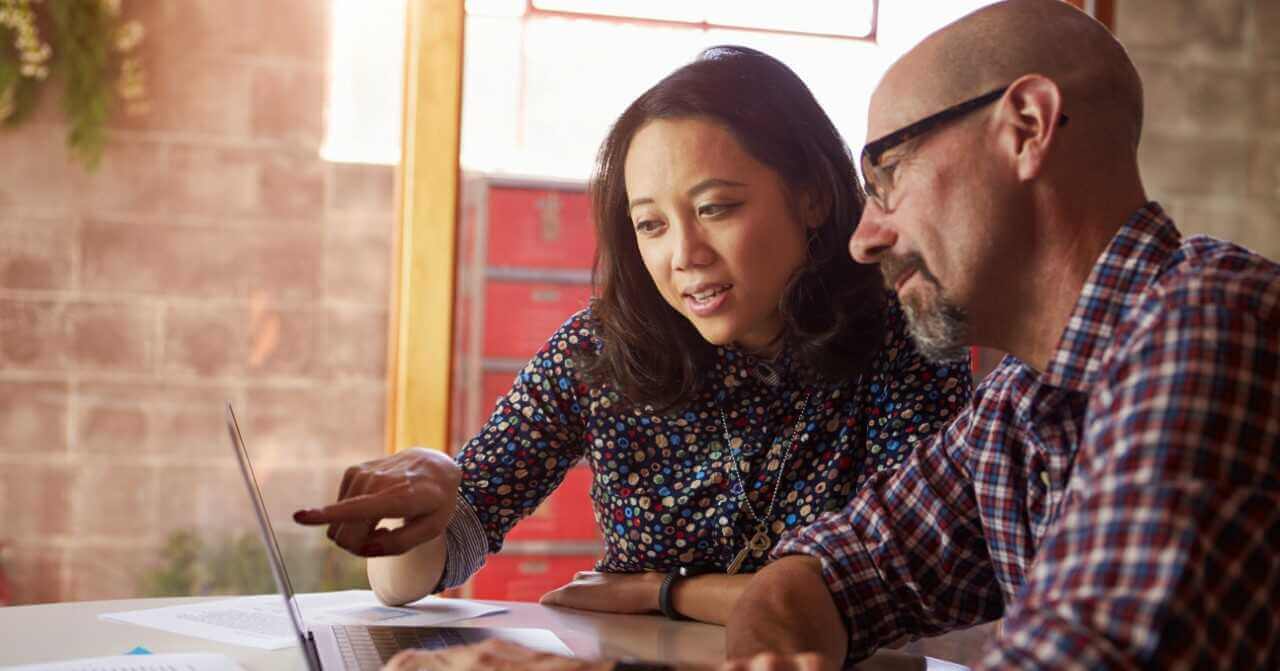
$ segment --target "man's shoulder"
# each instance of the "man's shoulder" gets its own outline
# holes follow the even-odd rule
[[[1186,239],[1163,266],[1158,274],[1140,297],[1134,317],[1139,320],[1173,311],[1211,309],[1248,314],[1264,321],[1280,319],[1280,264],[1239,245],[1207,236],[1194,236]]]
[[[970,404],[970,411],[976,421],[994,420],[998,417],[1006,418],[1021,397],[1034,390],[1039,374],[1025,362],[1011,355],[1005,355],[995,368],[976,384]]]

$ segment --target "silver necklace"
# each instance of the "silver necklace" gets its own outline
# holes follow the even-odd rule
[[[755,533],[748,538],[744,535],[745,545],[735,556],[725,572],[730,575],[737,574],[750,552],[763,552],[772,547],[772,539],[769,533],[767,521],[772,518],[777,495],[796,437],[804,426],[805,414],[812,392],[808,392],[805,397],[791,435],[783,442],[783,455],[768,507],[763,518],[757,515],[747,495],[747,491],[739,467],[739,452],[733,445],[724,409],[717,404],[721,416],[724,439],[733,461],[733,467],[730,472],[740,488],[739,499],[755,522]],[[766,453],[765,467],[768,462]]]

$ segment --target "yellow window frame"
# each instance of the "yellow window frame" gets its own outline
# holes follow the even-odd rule
[[[394,240],[388,338],[387,450],[392,453],[415,445],[448,450],[452,347],[459,192],[459,166],[463,48],[465,15],[464,0],[409,0],[407,4],[401,165],[397,173],[397,222]]]

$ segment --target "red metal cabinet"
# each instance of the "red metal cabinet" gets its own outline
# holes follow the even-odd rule
[[[590,268],[595,246],[588,196],[582,191],[559,188],[531,188],[495,185],[488,189],[488,219],[492,223],[487,240],[487,265],[501,267],[574,269]]]
[[[593,569],[595,556],[590,554],[568,555],[542,554],[518,554],[505,552],[489,557],[485,565],[461,592],[468,598],[519,601],[537,601],[542,595],[571,581],[575,573]]]
[[[587,306],[591,296],[591,285],[492,281],[486,283],[484,295],[484,330],[483,351],[485,358],[495,358],[527,360],[543,345],[551,334],[573,313]]]
[[[514,371],[510,372],[484,372],[482,380],[482,394],[486,409],[486,415],[491,414],[499,399],[507,394],[510,390],[518,373]]]
[[[472,175],[464,178],[460,222],[454,355],[452,446],[455,450],[476,434],[492,412],[499,397],[508,392],[517,373],[565,320],[588,304],[592,294],[590,276],[595,245],[588,198],[582,184],[502,179]],[[589,494],[593,473],[581,463],[570,470],[561,486],[533,513],[510,531],[501,554],[489,557],[485,567],[456,593],[469,597],[529,601],[571,580],[575,572],[592,568],[602,548]]]

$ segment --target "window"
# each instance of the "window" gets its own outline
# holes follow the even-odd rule
[[[889,64],[929,32],[993,0],[880,0],[877,11],[870,0],[836,3],[802,0],[780,3],[745,3],[716,0],[625,1],[620,0],[467,0],[461,164],[468,171],[581,180],[588,176],[599,144],[613,120],[630,101],[670,71],[692,59],[704,47],[732,42],[758,48],[784,61],[805,80],[855,151],[864,140],[866,109],[871,91]],[[333,161],[397,163],[399,154],[404,0],[364,3],[353,0],[332,0],[330,83],[323,157]]]

